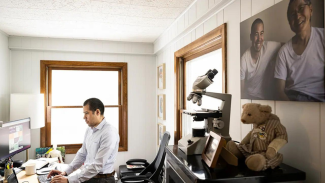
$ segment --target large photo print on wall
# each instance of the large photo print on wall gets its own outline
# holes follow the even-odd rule
[[[267,100],[325,102],[325,92],[324,75],[325,71],[324,64],[324,0],[284,0],[240,23],[240,47],[241,57],[240,61],[241,99]]]

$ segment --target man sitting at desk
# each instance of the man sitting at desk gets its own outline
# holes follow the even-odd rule
[[[84,101],[83,108],[84,118],[89,127],[86,131],[82,147],[80,148],[71,164],[69,164],[68,168],[63,172],[57,170],[53,170],[49,173],[48,178],[52,176],[56,175],[51,182],[60,183],[73,183],[86,182],[90,183],[94,182],[109,183],[115,183],[114,174],[114,168],[113,166],[118,152],[119,142],[119,136],[116,128],[107,122],[104,116],[104,105],[99,99],[95,98],[91,98]],[[84,163],[84,165],[81,169],[81,172],[76,174],[72,176],[63,177],[69,175],[74,171],[81,167]]]

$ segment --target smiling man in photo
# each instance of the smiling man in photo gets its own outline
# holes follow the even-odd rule
[[[242,99],[274,99],[272,88],[274,88],[274,73],[275,61],[277,53],[281,46],[281,44],[277,42],[271,41],[264,41],[264,22],[259,18],[252,23],[251,27],[251,31],[250,35],[251,45],[244,53],[241,58],[241,71],[240,69]]]
[[[278,54],[276,64],[274,76],[276,78],[278,98],[280,100],[313,101],[325,101],[324,68],[324,28],[311,27],[311,23],[313,12],[313,7],[310,0],[290,0],[287,12],[287,18],[291,29],[295,34],[280,50]]]

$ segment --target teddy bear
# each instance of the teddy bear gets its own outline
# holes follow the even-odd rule
[[[245,163],[250,170],[257,171],[262,171],[271,168],[273,169],[282,163],[283,155],[277,152],[288,142],[288,139],[286,129],[280,122],[279,118],[275,114],[271,114],[272,110],[270,106],[253,103],[249,103],[242,106],[243,110],[241,120],[243,124],[253,124],[253,128],[238,145],[233,141],[229,141],[226,146],[226,149],[235,155],[239,159],[246,158]]]

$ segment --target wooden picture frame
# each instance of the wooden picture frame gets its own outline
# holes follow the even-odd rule
[[[160,146],[160,143],[162,139],[164,134],[166,131],[166,126],[164,124],[160,123],[158,123],[157,126],[157,145]]]
[[[222,150],[226,145],[226,140],[217,134],[211,131],[206,142],[205,148],[204,149],[202,153],[202,158],[205,163],[211,168],[215,168],[217,161]]]
[[[164,120],[166,119],[166,99],[165,94],[161,94],[157,96],[157,110],[158,118]]]
[[[157,67],[157,83],[158,89],[165,89],[166,87],[166,70],[165,63],[162,64]]]

